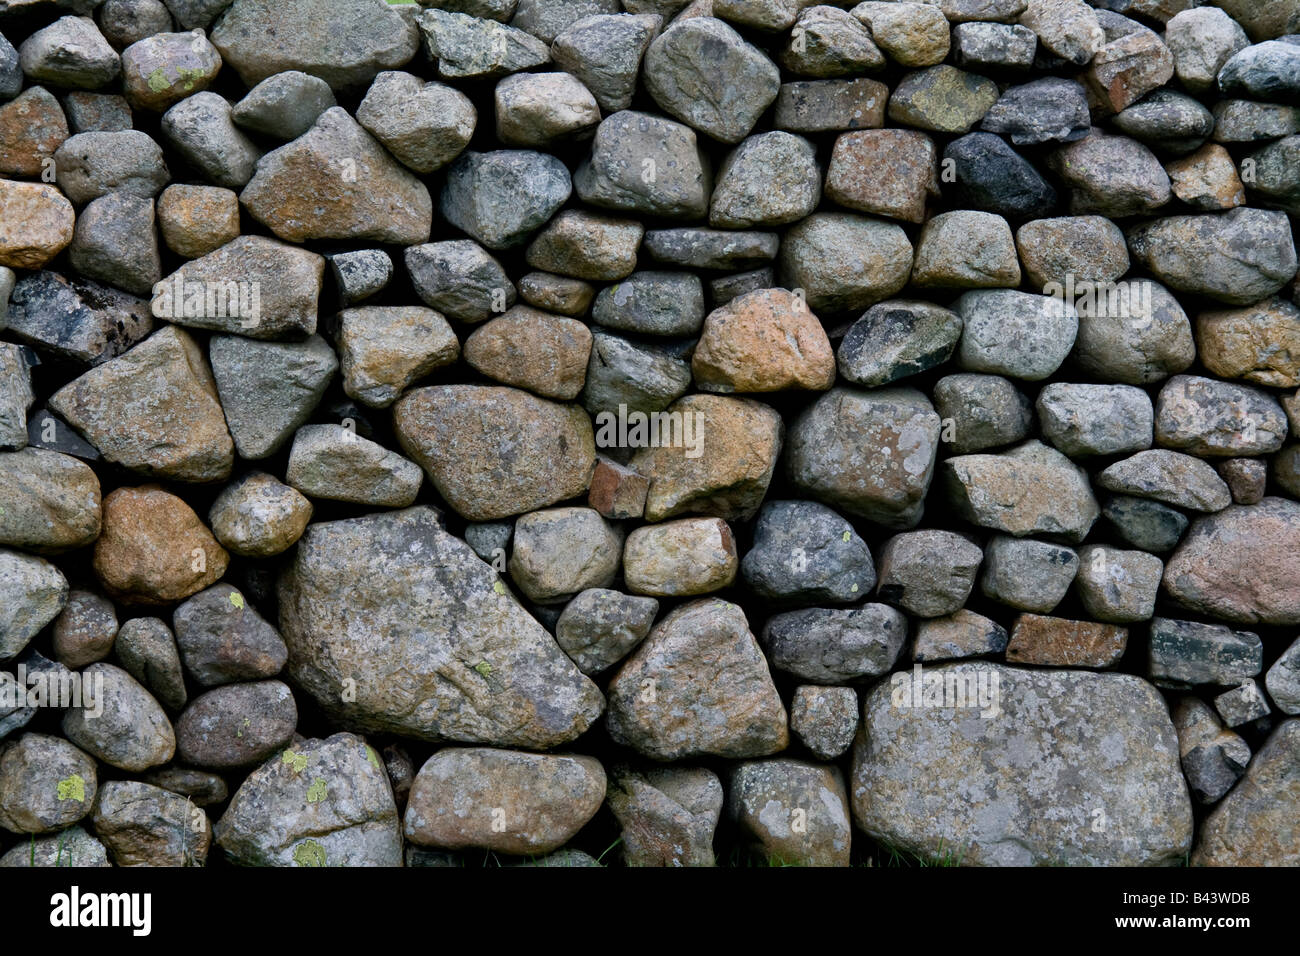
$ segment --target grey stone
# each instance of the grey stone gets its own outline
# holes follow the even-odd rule
[[[115,666],[101,662],[90,665],[81,674],[95,691],[91,702],[83,699],[82,706],[67,709],[62,720],[62,731],[67,738],[98,759],[118,769],[136,772],[167,763],[175,754],[175,735],[171,724],[158,702],[125,671]]]
[[[417,29],[381,0],[293,0],[287,3],[268,0],[234,0],[211,32],[210,39],[247,87],[251,87],[274,74],[290,70],[303,71],[325,80],[334,90],[362,88],[381,70],[400,68],[414,57],[418,46]]]
[[[1074,66],[1084,66],[1103,48],[1107,38],[1093,9],[1081,0],[1027,0],[1027,9],[1018,20],[1020,24],[1032,30],[1037,36],[1041,53],[1049,54]]]
[[[121,73],[121,60],[89,16],[63,16],[51,24],[32,33],[19,47],[19,58],[23,72],[32,82],[76,89],[95,89],[111,84]]]
[[[498,81],[494,95],[497,138],[507,145],[519,147],[546,148],[591,135],[601,117],[599,106],[592,92],[577,78],[566,72],[514,74]]]
[[[417,464],[341,425],[303,425],[295,433],[286,473],[286,483],[309,497],[375,506],[404,508],[414,503],[423,479],[423,472]]]
[[[556,641],[584,674],[591,675],[603,672],[628,655],[648,635],[659,608],[659,602],[653,598],[626,594],[604,588],[590,588],[579,593],[566,605],[556,624],[555,633]]]
[[[786,446],[786,472],[794,487],[840,510],[895,529],[914,527],[922,516],[925,497],[932,479],[942,423],[925,396],[914,389],[894,387],[867,391],[844,388],[832,389],[807,408],[790,428]],[[862,447],[878,449],[878,453],[864,459]]]
[[[1191,153],[1205,143],[1214,130],[1215,121],[1210,111],[1193,98],[1170,90],[1160,89],[1121,111],[1111,122],[1116,129],[1140,141],[1155,150],[1176,155]]]
[[[280,681],[271,680],[262,682],[230,684],[206,692],[194,699],[176,721],[177,758],[194,767],[224,770],[260,763],[290,742],[298,720],[298,713],[290,688]]]
[[[638,333],[669,336],[698,334],[703,322],[705,313],[702,284],[696,275],[684,272],[643,271],[634,273],[625,280],[602,289],[596,296],[592,309],[593,321],[609,328]]]
[[[1154,500],[1124,495],[1113,495],[1103,504],[1103,513],[1110,525],[1122,540],[1130,545],[1143,550],[1159,553],[1170,551],[1176,546],[1190,524],[1188,518],[1177,510]]]
[[[35,840],[26,845],[17,845],[0,857],[0,868],[15,867],[110,867],[106,849],[101,842],[87,833],[80,826],[73,826],[54,835]]]
[[[1005,629],[994,621],[964,609],[949,616],[918,621],[913,648],[913,658],[918,661],[940,660],[1001,654],[1006,650],[1009,638]]]
[[[889,88],[883,84],[867,78],[794,82],[781,85],[775,105],[774,126],[779,129],[802,134],[855,129],[878,128],[884,125],[884,117]]]
[[[282,140],[295,139],[310,130],[321,114],[337,104],[329,84],[320,78],[298,70],[289,70],[273,74],[257,83],[232,109],[231,117],[235,123],[255,132]]]
[[[738,759],[763,756],[783,750],[788,744],[787,715],[762,654],[740,607],[717,599],[700,599],[678,608],[662,620],[616,673],[608,687],[607,727],[614,741],[660,762],[707,755]],[[651,701],[643,696],[648,680],[655,691]]]
[[[110,192],[117,191],[147,198],[155,197],[168,182],[169,175],[162,150],[156,142],[145,133],[137,130],[127,130],[119,132],[84,132],[68,137],[53,154],[58,185],[73,202],[79,205]]]
[[[183,707],[188,699],[179,655],[173,634],[165,622],[157,618],[147,617],[128,620],[119,629],[114,646],[116,657],[123,668],[167,708],[178,710]]]
[[[1041,390],[1036,405],[1040,426],[1046,439],[1059,450],[1072,457],[1094,455],[1127,454],[1150,448],[1153,442],[1154,412],[1150,397],[1142,390],[1131,386],[1052,383]]]
[[[1035,166],[1019,154],[1000,137],[989,133],[970,133],[945,147],[944,156],[950,179],[955,179],[950,201],[1017,221],[1047,215],[1058,206],[1057,190],[1042,176]]]
[[[1300,47],[1292,43],[1269,40],[1245,48],[1234,54],[1223,66],[1218,75],[1218,87],[1223,94],[1284,103],[1300,94]],[[29,76],[32,72],[24,67]]]
[[[215,828],[215,838],[232,862],[243,865],[276,866],[399,866],[402,862],[401,823],[388,777],[378,753],[360,737],[350,733],[338,733],[328,738],[296,741],[245,778]]]
[[[948,459],[942,465],[943,481],[948,500],[965,521],[1020,537],[1041,534],[1059,537],[1073,543],[1084,540],[1100,512],[1085,471],[1059,452],[1033,439],[1002,454],[972,454]]]
[[[984,116],[980,126],[982,130],[1004,136],[1017,145],[1032,145],[1050,142],[1073,142],[1087,136],[1091,126],[1086,94],[1080,83],[1053,77],[1048,77],[1008,88]]]
[[[1167,217],[1136,226],[1128,231],[1129,248],[1134,259],[1175,291],[1200,294],[1234,305],[1249,305],[1278,292],[1297,272],[1297,256],[1287,216],[1281,212],[1239,208],[1224,213]]]
[[[754,850],[764,861],[803,866],[848,866],[852,828],[842,774],[838,768],[783,758],[743,763],[732,768],[729,791],[728,813],[737,825],[741,839],[754,843]]]
[[[755,268],[771,261],[777,254],[779,240],[775,233],[752,231],[727,231],[704,228],[684,227],[647,231],[643,241],[643,248],[656,261],[670,265],[712,270],[735,270]]]
[[[617,417],[621,405],[627,414],[636,411],[648,413],[662,411],[687,392],[691,384],[691,365],[667,348],[642,343],[596,331],[592,337],[591,354],[581,399],[584,407],[595,416],[604,413]]]
[[[581,591],[591,588],[607,588],[612,584],[619,569],[623,541],[621,535],[593,509],[581,507],[543,509],[523,515],[516,520],[509,569],[512,580],[529,599],[537,603],[564,603]]]
[[[225,803],[229,795],[227,786],[224,780],[216,774],[175,765],[147,772],[144,776],[144,782],[190,799],[194,806],[204,807]]]
[[[1174,59],[1175,73],[1180,82],[1192,93],[1204,93],[1216,86],[1218,76],[1225,63],[1249,44],[1249,39],[1238,23],[1221,9],[1211,6],[1203,6],[1181,11],[1168,21],[1163,38]]]
[[[0,660],[8,660],[19,654],[42,628],[56,617],[66,603],[69,592],[68,582],[56,566],[42,559],[0,547],[0,606]]]
[[[665,112],[722,142],[736,144],[748,134],[760,116],[776,98],[780,87],[780,72],[770,60],[722,21],[711,17],[698,17],[677,21],[652,42],[644,55],[643,82],[647,91]]]
[[[1265,686],[1275,706],[1284,713],[1293,715],[1300,712],[1300,638],[1289,646],[1270,667],[1265,677]]]
[[[711,308],[716,309],[747,293],[773,288],[775,284],[774,270],[770,266],[746,272],[726,274],[709,280],[709,299]]]
[[[1296,170],[1300,148],[1300,136],[1291,135],[1254,152],[1243,163],[1243,174],[1249,169],[1253,174],[1253,181],[1248,188],[1267,205],[1279,207],[1294,214],[1300,213],[1300,175]]]
[[[179,25],[187,29],[200,28],[207,29],[216,18],[230,6],[231,0],[167,0],[167,8],[175,18]]]
[[[67,603],[52,627],[52,648],[57,662],[72,670],[77,670],[107,657],[112,650],[118,630],[118,622],[112,602],[97,593],[83,590],[72,590]]]
[[[899,611],[885,604],[865,604],[853,609],[830,609],[816,608],[786,612],[769,618],[762,631],[761,642],[774,667],[802,680],[823,684],[861,683],[888,673],[896,661],[907,636],[907,618]]]
[[[1239,684],[1259,674],[1262,668],[1262,643],[1258,635],[1251,632],[1235,631],[1225,626],[1157,617],[1151,621],[1148,663],[1150,678],[1159,686],[1182,689],[1203,685],[1231,686]]]
[[[0,343],[0,450],[8,451],[21,449],[28,444],[28,411],[35,401],[29,369],[24,352],[21,347],[10,343]],[[7,299],[7,295],[0,297]]]
[[[574,23],[594,15],[612,15],[620,12],[621,6],[618,0],[519,0],[511,25],[529,33],[548,44],[552,43],[558,35]]]
[[[816,210],[821,194],[821,174],[816,162],[815,149],[809,141],[790,133],[773,131],[749,137],[733,150],[722,163],[710,203],[709,222],[715,227],[744,229],[759,226],[781,225],[802,219]]]
[[[986,543],[984,551],[984,571],[980,578],[980,589],[985,596],[1020,610],[1042,614],[1049,614],[1066,595],[1078,572],[1080,564],[1078,555],[1071,548],[1042,541],[995,535]]]
[[[655,14],[598,14],[584,17],[571,23],[555,37],[551,47],[551,56],[557,65],[583,82],[595,97],[601,110],[608,115],[628,108],[632,103],[642,56],[661,26],[663,18]]]
[[[796,740],[819,760],[832,761],[840,757],[850,747],[858,725],[859,715],[859,704],[856,691],[850,687],[827,687],[815,685],[801,685],[795,689],[790,711],[791,731]]]
[[[970,373],[962,373],[943,377],[934,385],[933,396],[935,408],[941,418],[941,438],[948,450],[960,454],[981,451],[1021,441],[1028,436],[1035,415],[1028,399],[1010,380],[999,376]]]
[[[999,71],[1018,72],[1029,69],[1033,65],[1037,44],[1037,36],[1024,26],[985,22],[965,22],[956,24],[952,28],[951,47],[956,66],[977,72],[995,72]]]
[[[200,349],[188,333],[175,326],[168,325],[126,353],[81,375],[51,396],[49,405],[101,451],[106,460],[153,477],[200,483],[228,478],[233,464],[234,450],[211,373]]]
[[[404,165],[418,173],[430,173],[452,161],[468,144],[475,128],[476,112],[468,97],[458,90],[443,84],[425,81],[411,74],[398,71],[384,71],[376,77],[356,111],[356,120],[374,136]]]
[[[153,303],[154,313],[180,325],[236,334],[256,339],[301,339],[315,332],[325,259],[315,253],[270,238],[242,235],[200,258],[189,261],[165,280]],[[237,285],[238,296],[228,291],[220,299],[206,291],[215,287],[226,291],[232,281]]]
[[[1172,714],[1175,727],[1178,733],[1181,764],[1192,795],[1202,804],[1214,804],[1225,795],[1243,774],[1251,757],[1250,748],[1240,736],[1225,729],[1212,709],[1197,697],[1185,697],[1179,700]]]
[[[420,506],[404,511],[309,525],[279,583],[281,631],[289,648],[289,671],[295,686],[309,694],[330,714],[352,726],[433,741],[444,740],[549,748],[576,738],[596,720],[602,709],[601,693],[564,654],[543,627],[517,603],[491,566],[482,562],[465,543],[445,532],[433,510]],[[341,699],[346,680],[354,691],[347,703]]]
[[[1150,619],[1154,612],[1156,599],[1164,568],[1163,563],[1158,557],[1143,551],[1125,551],[1102,545],[1089,545],[1079,550],[1079,570],[1074,582],[1076,591],[1087,614],[1098,622],[1129,623]]]
[[[232,120],[230,104],[218,94],[204,91],[182,100],[163,114],[161,129],[172,146],[207,179],[220,186],[236,189],[243,187],[253,178],[261,154],[257,146],[237,128]]]
[[[707,210],[712,181],[708,162],[698,144],[695,132],[688,127],[664,118],[624,109],[604,119],[596,130],[590,156],[582,162],[574,176],[573,184],[579,198],[589,204],[604,208],[674,219],[702,218]]]
[[[864,729],[855,748],[851,788],[855,821],[869,835],[929,860],[955,856],[965,865],[1171,865],[1185,858],[1193,839],[1192,807],[1178,762],[1178,741],[1164,701],[1154,688],[1134,676],[1059,669],[1029,670],[973,661],[930,669],[924,679],[984,687],[993,701],[967,700],[965,709],[948,706],[897,706],[893,701],[910,698],[911,681],[903,677],[904,689],[881,683],[864,704]],[[1095,806],[1104,806],[1106,826],[1093,827]],[[952,788],[960,785],[971,797],[951,800]],[[1013,750],[1005,745],[1010,737],[1018,742]]]
[[[1221,462],[1216,469],[1229,487],[1235,504],[1257,504],[1265,494],[1268,468],[1265,461],[1253,458],[1232,458]]]
[[[460,345],[452,329],[440,313],[420,306],[363,306],[343,310],[336,318],[335,340],[338,350],[345,394],[370,407],[381,408],[392,404],[408,386],[436,369],[453,363],[460,356]]]
[[[56,553],[89,545],[98,537],[101,527],[101,497],[99,480],[88,466],[74,458],[57,452],[34,448],[27,448],[14,452],[0,453],[0,544],[45,554]]]
[[[1112,283],[1129,270],[1129,257],[1123,232],[1112,221],[1100,216],[1039,218],[1021,225],[1016,232],[1017,249],[1026,275],[1031,284],[1046,293],[1054,292],[1058,284],[1063,292],[1072,275],[1075,288],[1084,293],[1089,288],[1081,283]]]
[[[27,733],[17,740],[0,746],[0,827],[15,833],[38,835],[59,830],[84,818],[94,805],[98,787],[96,765],[91,757],[65,740],[43,734]]]
[[[960,209],[934,215],[923,227],[916,248],[910,283],[917,288],[983,288],[1015,287],[1020,284],[1021,274],[1013,237],[1009,224],[1001,215],[977,210]],[[978,372],[999,370],[975,368]],[[1073,345],[1073,329],[1069,343]]]
[[[621,855],[627,866],[715,866],[713,841],[724,798],[723,787],[714,772],[703,768],[657,767],[635,770],[629,767],[614,767],[606,797],[610,809],[622,828]]]
[[[1234,99],[1218,101],[1213,108],[1215,120],[1214,141],[1219,143],[1254,142],[1287,136],[1300,131],[1300,109],[1292,106]]]
[[[1081,302],[1078,337],[1070,360],[1082,371],[1099,379],[1134,385],[1152,384],[1185,370],[1196,360],[1196,347],[1190,322],[1180,303],[1164,286],[1149,280],[1127,280],[1117,284],[1116,307],[1112,307],[1109,287],[1096,285],[1093,300]]]
[[[341,303],[346,306],[356,304],[383,290],[393,276],[393,263],[387,252],[379,249],[368,249],[337,253],[328,257],[330,268]]]
[[[1048,165],[1071,190],[1070,211],[1072,215],[1097,214],[1113,218],[1147,214],[1169,202],[1171,195],[1169,177],[1155,156],[1145,145],[1130,137],[1111,135],[1094,128],[1087,136],[1058,150],[1048,157]]]
[[[417,293],[426,304],[457,321],[480,322],[506,310],[516,302],[516,289],[498,260],[472,240],[451,240],[408,247],[404,253],[406,267]]]
[[[213,373],[233,440],[241,458],[253,460],[269,457],[282,447],[300,426],[309,419],[338,368],[338,361],[332,349],[320,336],[314,335],[301,343],[259,342],[239,336],[214,335],[210,340],[209,351]]]
[[[77,219],[73,240],[68,249],[69,264],[81,275],[110,284],[137,295],[148,295],[161,278],[161,260],[158,246],[153,200],[124,194],[107,194],[89,202]]]
[[[435,9],[424,9],[417,15],[416,20],[430,55],[437,60],[439,75],[444,78],[493,78],[541,66],[549,61],[550,55],[545,43],[525,31],[493,21]]]
[[[18,95],[23,85],[23,74],[20,64],[18,52],[9,41],[0,34],[0,101],[7,101]]]
[[[1032,381],[1042,380],[1056,372],[1075,344],[1080,316],[1073,305],[1050,296],[1040,296],[1008,289],[966,291],[952,307],[962,320],[964,327],[957,355],[960,367],[968,371],[995,374]]]
[[[1268,716],[1270,711],[1268,700],[1255,680],[1248,680],[1237,687],[1222,693],[1214,698],[1214,708],[1228,727],[1237,727]]]
[[[1218,511],[1231,504],[1231,495],[1227,486],[1209,464],[1185,454],[1165,449],[1153,449],[1141,452],[1109,466],[1097,476],[1097,484],[1106,490],[1142,498],[1150,498],[1163,503],[1193,510],[1211,512]]]
[[[239,591],[229,584],[221,583],[200,592],[179,605],[173,614],[176,642],[186,670],[201,686],[208,688],[241,681],[254,681],[276,676],[284,666],[287,656],[286,644],[274,627],[264,619]]]
[[[822,78],[847,76],[880,70],[885,66],[885,58],[873,41],[870,30],[848,12],[832,5],[808,6],[800,12],[789,39],[779,53],[779,61],[786,70],[797,75]]]
[[[752,547],[743,559],[741,570],[747,585],[759,596],[781,604],[854,603],[869,595],[876,582],[876,573],[868,547],[850,524],[828,507],[814,501],[772,501],[764,503],[756,522]]]
[[[137,781],[109,781],[102,787],[93,818],[95,832],[107,848],[115,865],[121,867],[141,866],[162,867],[201,866],[205,864],[213,832],[206,812],[197,808],[187,799],[159,787]]]
[[[223,489],[214,502],[209,514],[209,521],[215,537],[229,550],[240,555],[254,557],[269,557],[283,552],[299,538],[312,514],[312,505],[303,495],[269,475],[254,471],[246,474]]]
[[[781,242],[779,265],[780,281],[786,288],[803,288],[808,306],[817,313],[860,310],[894,295],[905,286],[912,266],[912,248],[905,232],[898,225],[847,213],[815,213],[787,230]]]
[[[1155,440],[1159,445],[1202,457],[1266,454],[1280,449],[1289,431],[1287,416],[1278,402],[1268,393],[1260,389],[1198,376],[1179,375],[1171,378],[1164,384],[1157,398],[1155,413]]]
[[[498,250],[522,244],[561,207],[569,197],[572,187],[568,171],[555,156],[524,150],[500,150],[488,153],[466,152],[450,166],[440,200],[440,210],[448,221],[491,249]]]
[[[882,599],[899,605],[911,614],[924,618],[943,617],[960,610],[971,592],[983,555],[982,550],[970,540],[951,531],[924,530],[896,535],[886,542],[880,556],[878,594]]]
[[[491,521],[489,522],[472,522],[467,524],[464,534],[465,540],[480,558],[498,568],[504,571],[507,551],[513,537],[514,525],[513,521]]]
[[[481,848],[516,855],[545,854],[557,849],[570,840],[599,810],[605,796],[606,778],[602,765],[593,757],[539,754],[484,748],[452,748],[441,749],[424,764],[413,783],[404,819],[405,838],[414,843],[451,849]]]
[[[461,13],[474,17],[506,22],[513,16],[519,0],[435,0],[430,6],[442,10]]]

